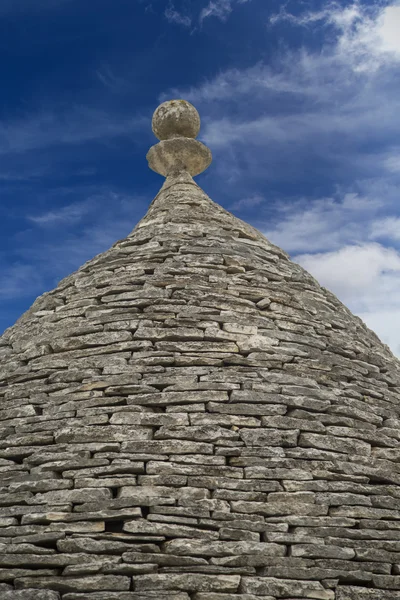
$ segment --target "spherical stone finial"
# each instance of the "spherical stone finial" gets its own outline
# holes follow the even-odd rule
[[[166,101],[158,107],[154,113],[152,121],[152,129],[156,137],[160,140],[165,140],[178,137],[196,138],[200,130],[200,119],[199,114],[195,107],[190,103],[181,99]]]
[[[195,139],[200,129],[200,118],[195,106],[184,100],[172,100],[163,103],[156,110],[153,116],[152,123],[153,132],[160,141],[149,150],[147,157],[150,169],[166,177],[186,171],[190,176],[195,176],[203,172],[210,164],[212,159],[211,152],[205,145]]]

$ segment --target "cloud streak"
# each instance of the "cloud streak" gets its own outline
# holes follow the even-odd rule
[[[28,216],[27,219],[33,223],[42,227],[52,227],[60,225],[70,225],[80,221],[94,209],[95,205],[95,200],[92,198],[88,198],[87,200],[70,204],[62,207],[58,210],[51,210],[36,216]]]
[[[18,242],[16,251],[0,255],[0,299],[6,300],[27,298],[33,300],[36,295],[54,287],[60,279],[74,271],[94,256],[106,250],[118,240],[128,235],[144,211],[145,203],[142,197],[132,197],[107,189],[99,189],[87,197],[87,188],[77,189],[73,192],[77,196],[81,195],[82,199],[71,204],[25,217],[30,227],[20,230],[16,235]]]
[[[287,12],[285,8],[270,18],[270,23],[274,25],[282,21],[287,21],[294,25],[308,27],[312,25],[320,24],[325,27],[332,27],[337,37],[336,41],[337,55],[347,62],[356,71],[369,71],[377,69],[386,63],[400,61],[400,36],[398,35],[400,26],[400,4],[396,3],[383,6],[379,4],[371,4],[364,6],[357,2],[344,7],[336,2],[329,2],[323,10],[304,12],[297,16]]]
[[[121,136],[125,136],[141,129],[146,121],[140,117],[127,117],[123,114],[119,116],[112,115],[104,111],[82,106],[76,106],[65,112],[45,111],[33,115],[29,115],[22,119],[12,121],[0,122],[0,155],[4,155],[27,152],[54,146],[79,144],[104,139]]]
[[[57,9],[68,3],[75,1],[73,0],[37,0],[33,1],[29,0],[2,0],[0,4],[0,15],[5,15],[29,12],[38,12]]]
[[[214,17],[222,21],[226,21],[232,12],[235,5],[239,4],[243,4],[250,0],[210,0],[207,6],[203,8],[199,16],[199,20],[201,24],[206,18]]]
[[[164,11],[164,15],[168,22],[177,24],[186,27],[191,27],[192,21],[191,17],[183,14],[176,10],[172,2],[171,2]]]

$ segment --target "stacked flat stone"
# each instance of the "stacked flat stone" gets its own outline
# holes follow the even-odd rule
[[[400,363],[366,326],[297,264],[258,232],[210,200],[189,175],[207,166],[210,152],[193,138],[198,132],[191,107],[178,100],[159,109],[152,127],[163,140],[149,154],[150,166],[168,177],[143,220],[128,237],[92,260],[40,298],[0,340],[0,545],[0,596],[2,600],[367,600],[400,600]]]

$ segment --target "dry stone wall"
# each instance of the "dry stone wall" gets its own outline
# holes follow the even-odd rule
[[[4,600],[279,600],[400,600],[400,364],[367,327],[309,275],[258,232],[214,204],[187,175],[169,177],[145,217],[129,237],[91,261],[43,297],[0,340],[0,597]]]

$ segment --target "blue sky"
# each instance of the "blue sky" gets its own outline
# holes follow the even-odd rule
[[[39,294],[54,287],[60,279],[128,233],[142,217],[163,180],[148,169],[144,155],[155,141],[150,128],[151,115],[161,100],[183,97],[196,105],[202,117],[201,139],[213,150],[213,164],[197,181],[215,201],[259,228],[367,322],[400,356],[400,3],[393,0],[363,2],[231,0],[98,0],[94,3],[77,0],[0,0],[1,97],[0,104],[0,331],[13,324]]]

